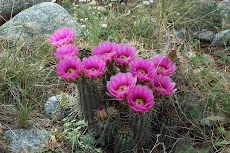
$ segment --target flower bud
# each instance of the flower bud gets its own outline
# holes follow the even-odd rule
[[[108,115],[104,107],[99,107],[97,111],[96,112],[96,118],[102,121],[106,120],[108,117]]]

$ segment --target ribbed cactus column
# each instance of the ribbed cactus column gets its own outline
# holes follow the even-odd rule
[[[106,96],[106,92],[108,92],[106,85],[107,85],[107,81],[109,81],[111,77],[112,76],[116,74],[117,73],[116,66],[115,67],[114,62],[112,62],[112,63],[107,65],[106,68],[107,66],[106,72],[103,77],[102,84],[103,82],[103,89],[102,89],[104,97],[107,99],[110,97]]]
[[[143,116],[136,114],[130,115],[129,124],[130,128],[133,130],[135,141],[138,145],[139,146],[147,146],[151,139],[151,122],[152,112],[146,112]]]
[[[111,64],[107,65],[107,69],[106,76],[105,77],[108,82],[111,76],[116,74],[117,72],[116,67],[113,61]]]
[[[100,81],[102,80],[94,80],[86,79],[82,77],[77,81],[77,85],[79,89],[80,99],[83,112],[83,115],[85,119],[86,120],[90,123],[89,124],[95,120],[95,112],[99,107],[104,105],[104,99],[101,92]]]
[[[135,144],[134,140],[134,136],[132,130],[127,128],[123,128],[125,129],[122,129],[119,133],[116,138],[114,150],[115,153],[128,152],[128,151],[132,152],[131,150],[133,149]]]
[[[106,112],[107,112],[108,116],[107,120],[103,121],[104,122],[99,122],[100,126],[101,138],[104,142],[105,144],[109,144],[109,143],[113,142],[114,138],[114,136],[116,136],[118,132],[119,128],[119,122],[120,124],[119,118],[119,114],[118,110],[113,107],[108,107]]]

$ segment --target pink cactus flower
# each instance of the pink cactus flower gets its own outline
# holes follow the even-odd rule
[[[130,91],[127,97],[127,101],[130,108],[136,112],[141,113],[147,112],[154,104],[154,97],[152,92],[147,86],[137,85],[131,90]]]
[[[138,58],[136,58],[132,61],[130,62],[129,67],[130,72],[135,76],[137,76],[138,80],[141,81],[145,82],[146,83],[148,82],[155,76],[156,72],[156,71],[153,66],[153,62],[151,60],[147,59],[145,59],[137,57]]]
[[[105,73],[105,64],[106,66],[105,62],[98,57],[96,56],[91,56],[87,58],[83,58],[82,63],[82,69],[87,77],[92,78],[90,79],[95,79],[101,76]]]
[[[165,97],[169,96],[177,90],[175,89],[174,88],[176,83],[172,81],[170,77],[161,75],[157,75],[156,77],[151,80],[150,85],[150,86],[156,94],[157,95],[160,97]]]
[[[68,82],[75,82],[78,77],[80,77],[81,71],[81,62],[79,58],[78,57],[74,57],[70,56],[62,60],[56,65],[57,69],[57,74],[61,77]]]
[[[51,35],[50,34],[50,39],[49,41],[51,44],[55,49],[59,47],[60,47],[65,44],[68,45],[68,44],[73,42],[74,40],[74,31],[72,29],[64,27],[65,28],[61,28],[57,30]]]
[[[99,107],[97,111],[96,112],[96,118],[102,121],[106,120],[108,117],[108,115],[104,107]]]
[[[128,65],[136,56],[137,55],[135,51],[136,51],[135,47],[133,47],[127,44],[117,44],[117,49],[115,55],[114,54],[115,63],[117,66],[121,65],[123,67],[128,66]]]
[[[115,97],[120,100],[122,100],[126,99],[126,97],[131,89],[136,85],[137,79],[137,78],[133,76],[130,72],[126,73],[119,73],[113,76],[111,76],[110,81],[107,82],[107,88],[111,95]]]
[[[152,57],[152,60],[154,64],[154,68],[157,69],[157,73],[165,76],[167,75],[168,76],[172,75],[175,70],[175,66],[173,62],[167,58],[159,55]]]
[[[78,56],[79,52],[79,50],[77,46],[70,44],[68,45],[64,45],[59,48],[56,49],[56,53],[54,53],[54,55],[57,61],[59,61],[65,58],[65,57],[72,56]]]
[[[93,55],[97,55],[98,57],[103,59],[106,63],[106,64],[110,64],[114,56],[116,49],[116,43],[107,41],[106,42],[102,42],[97,45],[99,46],[96,46],[92,52]]]

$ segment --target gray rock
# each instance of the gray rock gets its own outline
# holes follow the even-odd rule
[[[219,46],[219,47],[221,46],[230,45],[230,31],[229,29],[227,30],[221,31],[215,34],[213,39],[212,44],[214,46]]]
[[[40,36],[38,37],[44,36],[48,37],[50,35],[56,30],[59,28],[66,26],[67,27],[73,28],[75,31],[75,35],[77,38],[80,34],[80,29],[77,23],[75,23],[70,15],[64,8],[59,5],[55,3],[48,2],[44,2],[36,5],[25,10],[24,10],[15,16],[9,21],[4,24],[0,27],[0,33],[1,31],[0,37],[8,37],[8,40],[18,40],[19,37],[23,42],[29,43],[35,35],[36,36]]]
[[[24,0],[24,5],[23,9],[26,9],[34,5],[45,2],[50,2],[53,0]]]
[[[184,29],[180,29],[182,30],[178,30],[173,33],[174,34],[167,33],[162,36],[168,43],[166,46],[167,49],[169,47],[171,43],[177,44],[181,44],[186,42],[188,39],[188,32]]]
[[[175,37],[181,39],[187,39],[188,37],[188,32],[184,29],[176,31],[175,30],[174,35]]]
[[[173,33],[173,35],[169,33],[164,34],[162,37],[165,39],[178,39],[179,42],[179,40],[182,41],[188,38],[188,32],[184,29],[180,29],[182,30],[178,30]]]
[[[62,116],[63,118],[67,117],[71,110],[71,108],[74,106],[71,106],[73,101],[75,101],[74,97],[70,96],[65,96],[67,97],[63,98],[63,100],[61,95],[57,95],[55,96],[54,96],[50,98],[49,98],[45,104],[45,112],[44,112],[46,117],[50,119],[52,119],[54,117],[60,117],[61,113],[60,112],[60,106],[59,102],[62,100],[63,107],[62,108]]]
[[[21,11],[34,5],[37,4],[44,2],[51,2],[51,0],[0,0],[0,16],[1,14],[0,21],[0,25],[1,25],[11,18],[12,17]]]
[[[12,147],[15,152],[21,152],[19,151],[26,152],[33,152],[33,150],[37,150],[44,142],[48,137],[48,135],[46,131],[45,130],[33,129],[18,129],[14,130],[11,130],[5,131],[4,135],[10,142],[9,146]]]
[[[23,4],[23,0],[0,0],[0,25],[1,25],[5,22],[10,19],[10,17],[14,16],[15,15],[21,11],[24,3]]]
[[[207,42],[211,42],[213,40],[214,34],[212,31],[208,31],[205,29],[201,29],[203,30],[193,33],[193,35],[195,39],[199,39],[201,41]]]
[[[230,17],[230,1],[228,0],[225,0],[218,2],[218,7],[220,8],[222,15],[222,25],[225,26],[230,26],[229,15]]]

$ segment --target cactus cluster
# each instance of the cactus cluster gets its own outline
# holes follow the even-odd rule
[[[156,97],[161,97],[161,98],[169,96],[175,91],[175,84],[169,76],[172,75],[175,70],[175,65],[168,58],[161,56],[155,56],[150,59],[145,59],[138,57],[135,47],[125,44],[119,44],[107,41],[99,44],[92,51],[92,57],[90,51],[82,50],[79,51],[77,47],[69,44],[74,41],[73,34],[73,30],[65,28],[57,31],[51,36],[51,43],[55,49],[57,49],[55,58],[58,60],[57,69],[57,74],[65,80],[69,82],[75,82],[79,90],[82,113],[85,119],[89,124],[89,128],[94,129],[99,140],[108,145],[114,144],[114,152],[128,152],[134,150],[135,146],[142,147],[148,146],[152,139],[152,132],[153,114],[152,112]],[[56,33],[61,33],[62,37],[61,37]],[[69,39],[62,39],[65,37]]]

